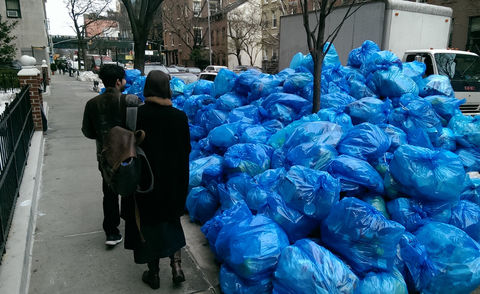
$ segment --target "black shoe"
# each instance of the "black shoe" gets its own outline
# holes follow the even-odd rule
[[[142,281],[147,284],[153,289],[158,289],[160,286],[160,281],[158,273],[151,273],[148,270],[144,272],[142,276]]]
[[[105,240],[105,245],[110,246],[114,246],[122,242],[123,240],[122,235],[120,234],[113,234],[111,235],[107,235],[106,242]]]

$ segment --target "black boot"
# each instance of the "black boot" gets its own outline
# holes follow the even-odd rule
[[[180,284],[180,283],[185,281],[185,277],[183,271],[181,267],[181,250],[178,250],[174,255],[170,256],[171,263],[170,261],[170,263],[172,271],[172,280],[174,284]]]
[[[157,289],[160,287],[159,270],[159,259],[157,259],[153,261],[148,263],[148,266],[149,270],[145,271],[142,276],[142,281],[149,285],[152,289]]]

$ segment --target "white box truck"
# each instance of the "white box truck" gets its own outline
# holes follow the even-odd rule
[[[450,77],[457,99],[467,98],[467,103],[461,107],[465,113],[480,113],[480,56],[470,52],[447,50],[453,12],[451,8],[407,1],[395,0],[375,0],[365,4],[352,16],[343,25],[334,43],[342,64],[347,64],[349,51],[360,46],[366,40],[371,40],[377,43],[381,49],[391,51],[404,61],[418,60],[427,63],[427,74],[442,74]],[[279,69],[288,67],[291,59],[297,52],[308,53],[305,31],[303,25],[303,16],[299,14],[281,16],[280,22],[280,36]],[[338,25],[347,11],[347,7],[341,6],[333,11],[326,21],[325,37],[329,35]],[[310,23],[312,27],[316,25],[316,16],[313,11],[309,16]]]

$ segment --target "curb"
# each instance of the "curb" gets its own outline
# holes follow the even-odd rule
[[[0,267],[0,293],[28,293],[33,243],[34,239],[33,237],[37,213],[38,197],[41,180],[43,160],[44,142],[44,136],[42,131],[35,131],[30,142],[29,153],[24,173],[19,190],[19,196],[16,202],[12,221],[6,245],[6,251],[3,257]]]

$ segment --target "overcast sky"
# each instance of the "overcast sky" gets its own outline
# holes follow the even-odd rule
[[[52,35],[75,35],[73,27],[73,23],[71,19],[68,14],[64,0],[47,0],[46,5],[47,17],[49,20],[50,25],[50,29],[49,33]],[[113,0],[111,8],[115,10],[115,5],[116,1]]]

